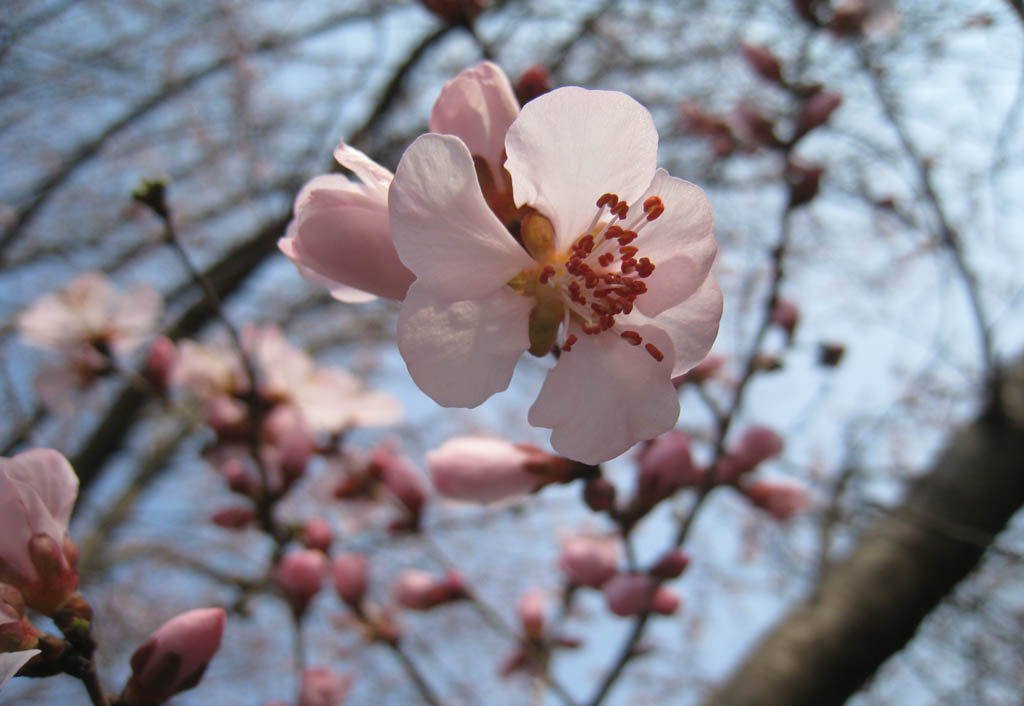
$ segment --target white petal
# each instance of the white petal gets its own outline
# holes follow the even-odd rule
[[[393,239],[401,261],[418,277],[418,282],[451,301],[480,298],[501,289],[518,272],[534,264],[533,260],[508,232],[490,210],[482,196],[472,158],[464,143],[452,136],[426,134],[418,138],[406,151],[399,165],[389,193],[390,216]]]
[[[31,649],[22,651],[10,652],[0,654],[0,689],[33,657],[41,652],[39,649]]]
[[[698,289],[683,302],[659,315],[655,323],[664,330],[670,338],[675,352],[675,360],[672,372],[673,377],[683,374],[702,361],[709,351],[717,335],[723,308],[722,293],[715,279],[709,275]]]
[[[552,428],[552,446],[565,456],[585,463],[596,464],[620,455],[637,442],[653,438],[672,427],[679,416],[679,401],[670,376],[673,364],[672,343],[664,332],[653,326],[638,326],[635,330],[664,354],[664,359],[658,362],[641,346],[634,346],[610,331],[589,337],[575,330],[579,340],[570,352],[562,354],[557,365],[549,374],[536,401],[529,411],[528,421],[535,426]]]
[[[516,205],[529,204],[553,221],[561,249],[567,247],[590,223],[597,211],[596,200],[605,193],[614,193],[631,204],[645,191],[655,173],[657,153],[657,133],[649,111],[624,93],[565,87],[543,95],[526,104],[506,136],[507,168],[511,175]]]
[[[638,202],[642,204],[650,195],[662,198],[665,210],[660,217],[643,225],[634,244],[639,250],[637,257],[648,257],[655,265],[654,273],[645,280],[649,291],[637,299],[637,306],[646,316],[655,316],[691,295],[705,280],[717,253],[717,247],[713,234],[713,216],[710,204],[703,191],[694,184],[671,176],[664,169],[658,169],[647,191]]]
[[[519,112],[519,106],[508,78],[500,68],[493,63],[484,61],[475,67],[461,72],[457,77],[446,83],[433,107],[430,119],[430,131],[458,136],[467,146],[471,154],[483,157],[492,170],[503,170],[505,134]]]
[[[354,172],[365,185],[381,194],[385,194],[393,176],[391,172],[374,161],[361,151],[341,142],[334,151],[334,158],[338,163]]]
[[[449,407],[474,407],[508,386],[517,360],[529,346],[528,321],[534,300],[520,295],[505,287],[482,299],[451,302],[435,295],[431,289],[417,281],[410,288],[399,315],[398,328],[398,347],[416,384],[439,404]]]

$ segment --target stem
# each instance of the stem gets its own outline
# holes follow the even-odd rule
[[[402,665],[405,671],[416,687],[425,702],[431,706],[442,706],[442,703],[426,681],[419,669],[402,647],[398,640],[386,642],[387,646],[395,653]]]
[[[91,701],[94,706],[108,706],[109,704],[107,697],[100,683],[94,661],[90,660],[88,669],[80,678],[88,693]]]

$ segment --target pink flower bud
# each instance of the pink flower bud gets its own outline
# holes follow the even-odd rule
[[[742,493],[756,506],[766,511],[775,519],[779,521],[787,520],[796,513],[807,508],[810,504],[810,496],[802,484],[791,479],[758,479],[742,486]]]
[[[344,553],[333,558],[331,569],[335,587],[341,599],[347,604],[357,608],[361,603],[368,587],[368,561],[365,555],[353,553]]]
[[[25,602],[19,590],[8,584],[0,583],[0,653],[4,652],[24,650],[35,647],[37,640],[41,633],[31,623],[25,616]]]
[[[753,470],[763,462],[780,454],[784,446],[783,439],[775,431],[763,426],[755,425],[748,428],[730,450],[720,459],[716,470],[715,481],[721,484],[736,483],[739,477]]]
[[[475,19],[487,6],[486,0],[420,0],[421,4],[440,19],[451,24],[467,23]]]
[[[657,438],[642,452],[636,491],[638,502],[645,507],[649,507],[669,497],[679,489],[699,483],[702,475],[694,466],[690,451],[690,440],[687,434],[677,429],[673,429]]]
[[[274,571],[274,579],[298,615],[303,614],[311,599],[319,592],[326,567],[327,559],[321,551],[304,549],[290,551],[282,557]]]
[[[218,607],[188,611],[173,618],[160,627],[145,643],[136,650],[131,659],[132,674],[121,697],[123,706],[158,706],[175,694],[196,686],[220,645],[226,620],[225,612]]]
[[[679,598],[672,590],[662,587],[654,588],[654,580],[651,576],[640,574],[620,574],[609,581],[604,588],[604,594],[609,610],[615,614],[623,617],[640,614],[649,609],[655,612],[666,615],[674,613],[679,607]]]
[[[649,573],[656,578],[667,579],[674,579],[681,575],[683,571],[687,568],[690,562],[690,557],[678,549],[672,549],[664,554],[659,560],[651,569]]]
[[[328,668],[320,667],[306,669],[302,675],[297,706],[339,706],[345,699],[352,685],[353,679],[350,675],[340,675]]]
[[[598,477],[587,479],[584,485],[583,496],[584,501],[589,508],[596,512],[603,512],[608,510],[614,506],[617,492],[615,486],[606,479]]]
[[[205,416],[207,425],[216,433],[219,439],[226,440],[244,438],[247,430],[248,416],[248,409],[242,401],[225,394],[213,394],[205,400]]]
[[[793,302],[787,299],[780,298],[776,301],[771,314],[771,321],[784,330],[789,338],[793,336],[797,325],[799,321],[799,310]]]
[[[324,519],[320,517],[313,517],[306,521],[301,533],[300,540],[306,548],[311,549],[318,550],[325,553],[328,551],[333,540],[332,530],[330,524]]]
[[[174,366],[177,360],[177,350],[173,341],[165,336],[158,336],[151,345],[147,353],[145,363],[145,376],[159,391],[167,390],[170,385]]]
[[[790,206],[794,207],[802,205],[812,200],[818,193],[820,186],[820,182],[824,172],[824,168],[816,165],[791,160],[787,165],[786,178],[790,188]]]
[[[256,514],[253,508],[248,506],[232,506],[221,509],[212,516],[211,521],[216,525],[228,529],[243,529],[252,525],[256,518]]]
[[[818,91],[804,102],[797,116],[794,132],[794,138],[800,138],[811,130],[825,123],[833,112],[839,107],[843,99],[841,94],[827,91]]]
[[[27,605],[44,614],[51,615],[77,588],[77,549],[66,532],[78,489],[78,479],[67,460],[57,452],[49,449],[37,449],[22,453],[12,458],[0,458],[0,580],[13,586],[20,591]]]
[[[371,456],[370,471],[379,477],[392,495],[408,512],[413,521],[411,526],[416,527],[426,499],[426,488],[423,480],[409,459],[395,453],[386,446],[378,446]]]
[[[305,420],[301,411],[294,404],[279,404],[263,420],[262,437],[265,444],[264,453],[281,471],[283,477],[289,485],[303,475],[310,458],[314,454],[316,446],[312,429]]]
[[[745,59],[752,69],[766,80],[780,84],[784,84],[780,62],[767,48],[757,45],[741,43],[740,48]]]
[[[438,605],[465,597],[465,592],[460,579],[457,574],[451,572],[443,579],[437,579],[425,571],[410,569],[401,573],[392,588],[392,598],[396,604],[411,610],[426,611]]]
[[[436,488],[443,495],[449,498],[481,503],[488,503],[531,492],[545,483],[545,476],[556,476],[564,471],[567,460],[525,445],[515,445],[502,439],[485,437],[457,437],[446,442],[438,449],[427,453],[426,460]]]
[[[729,117],[729,122],[733,127],[733,131],[737,135],[752,148],[761,146],[772,147],[780,144],[774,132],[774,123],[760,109],[757,105],[744,99],[734,108]]]
[[[535,98],[552,90],[553,86],[551,77],[546,67],[541,64],[535,64],[521,74],[515,86],[515,93],[520,105],[524,105]]]
[[[522,624],[526,637],[535,640],[540,640],[543,636],[547,603],[547,598],[542,590],[534,588],[523,593],[517,605],[517,613]]]
[[[726,361],[726,357],[715,354],[709,354],[707,357],[686,373],[673,379],[673,385],[679,386],[688,382],[698,384],[705,382],[715,376],[723,366]]]
[[[619,551],[618,542],[612,538],[601,538],[582,536],[569,537],[564,543],[557,564],[566,574],[572,585],[599,588],[616,574],[619,561]]]

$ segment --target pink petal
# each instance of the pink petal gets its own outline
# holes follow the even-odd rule
[[[393,178],[392,173],[359,150],[346,144],[343,140],[335,149],[333,155],[337,162],[353,172],[368,188],[386,196],[387,190]]]
[[[528,466],[533,457],[530,453],[505,440],[497,438],[469,436],[450,439],[437,449],[426,453],[427,465],[437,491],[446,497],[471,502],[490,503],[531,492],[541,484],[542,478],[528,470]]]
[[[28,485],[40,499],[48,514],[57,524],[60,529],[60,535],[52,535],[59,544],[67,529],[73,507],[77,497],[79,482],[77,476],[66,458],[57,451],[50,449],[34,449],[19,454],[13,457],[14,467],[9,470],[10,477]]]
[[[672,378],[681,375],[700,363],[707,355],[717,335],[723,308],[723,301],[721,291],[715,279],[708,275],[697,290],[681,303],[661,313],[656,320],[656,324],[666,332],[671,340],[675,355],[675,360],[672,370]]]
[[[679,414],[679,401],[669,377],[673,364],[672,344],[667,334],[655,326],[643,325],[634,328],[647,344],[654,344],[664,355],[663,361],[657,361],[640,346],[633,346],[610,331],[591,336],[575,330],[579,340],[569,353],[563,353],[556,367],[550,372],[527,418],[532,425],[552,428],[551,445],[566,457],[586,463],[596,464],[620,455],[638,441],[654,438],[674,426]]]
[[[710,204],[703,191],[694,184],[671,176],[664,169],[658,169],[647,191],[639,200],[641,205],[649,196],[659,196],[666,210],[656,220],[647,222],[639,230],[640,235],[633,244],[640,249],[637,257],[647,257],[656,265],[653,274],[645,280],[648,292],[637,299],[636,307],[644,314],[652,317],[677,304],[690,295],[704,282],[715,258],[717,247],[713,234],[713,216]]]
[[[501,289],[518,272],[534,264],[532,259],[507,231],[488,207],[481,192],[472,158],[465,144],[455,137],[427,133],[419,138],[406,150],[399,165],[389,194],[390,214],[394,242],[403,263],[416,274],[419,284],[452,301],[480,298]]]
[[[519,107],[509,80],[502,70],[493,63],[485,61],[475,67],[466,70],[445,84],[433,108],[430,119],[430,132],[455,135],[465,143],[472,155],[482,157],[490,166],[496,181],[504,169],[505,134],[519,112]]]
[[[431,289],[417,281],[410,289],[400,312],[398,324],[398,347],[416,384],[439,404],[450,407],[474,407],[508,386],[517,360],[528,347],[528,318],[534,302],[504,286],[490,296],[475,300],[450,302],[438,296]]]
[[[584,232],[596,213],[596,201],[605,193],[614,193],[631,204],[643,193],[655,174],[658,137],[653,121],[648,111],[630,97],[618,92],[591,91],[575,87],[564,87],[545,94],[526,104],[506,136],[507,168],[512,178],[515,201],[518,206],[527,204],[539,210],[554,223],[559,248],[563,249]]]

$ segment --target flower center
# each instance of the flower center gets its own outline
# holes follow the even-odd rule
[[[530,316],[530,352],[540,357],[554,347],[561,326],[565,337],[561,344],[562,352],[569,353],[579,337],[567,332],[570,321],[576,321],[584,335],[597,335],[611,330],[632,345],[640,346],[644,341],[638,332],[620,328],[616,317],[630,314],[637,299],[647,291],[645,280],[654,272],[655,264],[647,257],[640,256],[642,243],[635,243],[643,226],[663,215],[664,205],[659,196],[648,197],[630,220],[631,206],[614,194],[605,192],[596,202],[597,212],[586,232],[578,237],[566,252],[556,253],[554,229],[549,219],[534,211],[523,219],[520,235],[524,246],[540,267],[524,270],[508,283],[516,291],[535,298],[537,302]],[[648,343],[643,348],[659,362],[665,357],[655,345]]]

